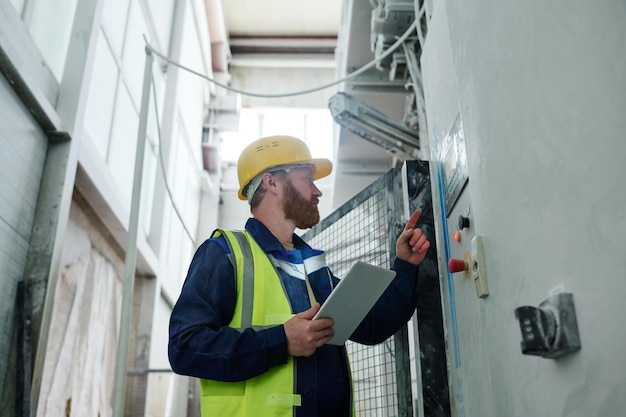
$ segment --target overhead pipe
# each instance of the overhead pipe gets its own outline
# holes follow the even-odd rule
[[[228,74],[228,66],[231,56],[229,42],[229,38],[227,30],[222,0],[205,0],[205,5],[211,45],[212,63],[212,68],[214,72],[219,73]]]

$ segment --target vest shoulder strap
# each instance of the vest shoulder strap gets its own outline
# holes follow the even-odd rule
[[[254,296],[254,261],[252,249],[248,240],[247,232],[238,230],[226,230],[218,229],[213,232],[212,237],[216,237],[223,236],[229,247],[232,256],[230,259],[233,266],[237,290],[241,294],[236,305],[233,320],[233,327],[244,329],[252,326],[252,320]]]

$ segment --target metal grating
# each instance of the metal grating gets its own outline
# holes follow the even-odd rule
[[[391,170],[326,218],[312,230],[304,234],[303,238],[312,246],[326,250],[326,262],[336,276],[341,277],[348,271],[353,262],[360,260],[376,265],[389,268],[395,252],[395,227],[396,221],[395,172]],[[353,377],[356,415],[360,417],[400,416],[397,392],[398,388],[395,355],[394,337],[379,345],[366,346],[351,342],[346,343]]]

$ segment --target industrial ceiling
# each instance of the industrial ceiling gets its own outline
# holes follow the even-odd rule
[[[265,57],[270,58],[282,53],[312,55],[334,59],[337,73],[344,76],[369,63],[376,57],[371,47],[372,31],[371,25],[373,4],[385,2],[365,0],[265,0],[225,0],[223,6],[233,64],[242,56],[254,56],[258,63]],[[401,122],[406,115],[407,99],[411,97],[412,91],[406,87],[408,77],[402,76],[390,81],[389,71],[372,68],[339,88],[365,104],[373,107],[395,121]],[[335,157],[337,182],[342,174],[357,175],[361,172],[366,175],[381,173],[398,164],[398,158],[382,147],[364,140],[345,129],[340,129],[337,153]]]

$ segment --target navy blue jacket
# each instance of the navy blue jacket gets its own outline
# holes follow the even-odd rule
[[[205,241],[197,250],[190,265],[180,296],[173,309],[170,320],[169,339],[169,359],[173,370],[177,373],[199,378],[226,381],[242,381],[266,372],[270,367],[287,363],[287,339],[282,325],[258,331],[248,329],[242,332],[229,328],[236,301],[236,282],[233,267],[227,255],[229,251],[223,238],[213,238]],[[297,391],[302,397],[302,406],[296,409],[297,417],[330,416],[348,416],[347,408],[350,391],[348,368],[344,347],[323,345],[311,357],[296,357]],[[398,274],[373,308],[351,337],[354,342],[371,345],[381,343],[400,329],[411,318],[417,302],[417,266],[395,259],[393,268]],[[245,227],[265,252],[277,256],[285,256],[285,249],[264,225],[251,217]],[[311,308],[304,280],[281,276],[295,314]],[[326,273],[322,270],[308,275],[316,300],[323,302],[331,291]],[[303,252],[314,251],[301,238],[294,234],[295,248]],[[333,286],[339,280],[333,276]]]

